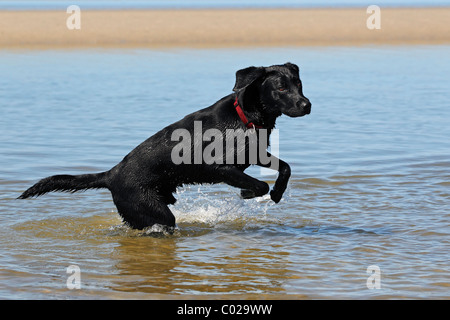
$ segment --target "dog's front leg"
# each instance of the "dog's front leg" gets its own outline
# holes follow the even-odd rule
[[[278,176],[273,188],[270,192],[271,199],[277,204],[281,199],[283,194],[287,187],[288,182],[291,174],[291,170],[289,164],[267,152],[265,159],[269,161],[263,163],[260,158],[257,164],[263,167],[275,169],[278,171]]]
[[[269,191],[269,185],[265,182],[252,177],[237,168],[233,166],[222,166],[214,168],[214,173],[219,176],[221,181],[231,186],[236,187],[241,189],[241,196],[246,199],[261,196],[267,194]]]

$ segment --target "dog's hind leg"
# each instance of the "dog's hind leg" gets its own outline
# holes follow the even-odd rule
[[[113,199],[119,213],[126,224],[135,229],[142,229],[157,224],[171,228],[175,228],[175,218],[167,205],[156,192],[139,189],[138,191],[134,190],[128,190],[128,192],[123,192],[115,194],[113,192]]]

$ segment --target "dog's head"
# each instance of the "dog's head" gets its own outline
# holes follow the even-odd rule
[[[263,112],[277,116],[284,114],[291,117],[296,117],[303,116],[311,112],[311,102],[303,94],[302,87],[302,83],[299,76],[299,69],[297,65],[291,63],[287,63],[283,65],[276,65],[268,67],[249,67],[236,72],[236,83],[233,90],[237,93],[239,101],[243,105],[244,109],[252,105],[256,106],[259,102],[259,108],[263,108]],[[255,105],[254,101],[258,101]]]

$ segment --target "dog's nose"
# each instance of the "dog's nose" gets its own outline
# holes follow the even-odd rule
[[[308,115],[309,114],[311,113],[311,109],[312,105],[311,102],[308,101],[305,107],[305,111]]]
[[[311,106],[312,106],[310,101],[308,100],[304,100],[300,102],[299,107],[303,109],[306,114],[310,114],[311,110]]]

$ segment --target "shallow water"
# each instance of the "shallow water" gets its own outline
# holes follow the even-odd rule
[[[0,51],[0,298],[28,299],[167,298],[350,298],[354,299],[409,298],[450,298],[449,264],[450,130],[448,123],[450,116],[450,46],[418,46],[409,47],[307,48],[216,50],[162,50]],[[30,200],[15,200],[20,193],[40,178],[59,173],[75,174],[108,170],[134,147],[156,131],[189,113],[212,103],[232,91],[235,70],[252,65],[271,65],[288,61],[300,65],[305,94],[313,103],[312,114],[302,118],[281,117],[276,123],[280,133],[280,157],[290,163],[293,172],[287,192],[278,205],[264,197],[245,201],[239,198],[239,190],[226,186],[191,186],[178,190],[178,202],[172,209],[177,218],[178,228],[173,235],[162,234],[156,230],[136,231],[123,226],[108,191],[90,191],[75,194],[55,193]],[[68,290],[66,268],[77,264],[81,273],[81,289]],[[380,289],[367,289],[367,268],[373,264],[380,268]],[[272,184],[276,176],[252,167],[249,173]]]

